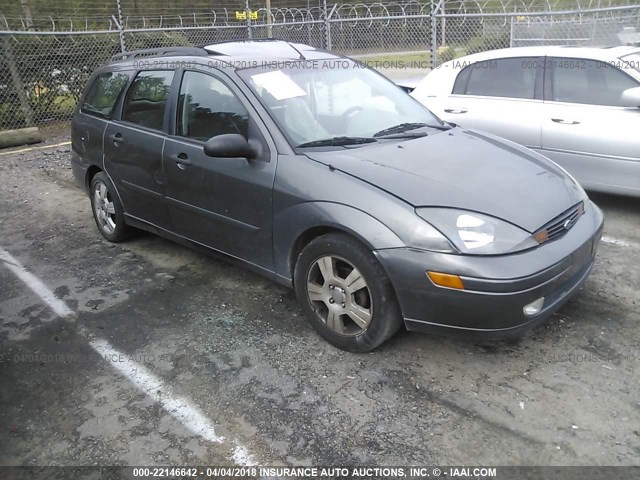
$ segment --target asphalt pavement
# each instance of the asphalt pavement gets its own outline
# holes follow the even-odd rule
[[[68,131],[63,127],[48,132],[50,147],[16,153],[0,152],[0,464],[5,465],[410,465],[492,464],[502,465],[638,465],[640,449],[640,199],[595,195],[591,196],[606,214],[605,232],[592,275],[579,293],[546,323],[517,339],[482,343],[402,332],[376,351],[359,355],[336,350],[317,336],[300,313],[293,292],[218,258],[206,256],[144,232],[119,245],[107,243],[96,230],[87,195],[72,182],[69,160]]]

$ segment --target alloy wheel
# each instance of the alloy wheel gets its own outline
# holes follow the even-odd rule
[[[369,327],[373,314],[373,304],[370,290],[365,279],[356,267],[342,257],[328,255],[319,258],[314,262],[309,270],[307,281],[307,296],[317,316],[330,328],[338,334],[349,336],[359,335]]]
[[[116,216],[115,207],[111,197],[111,194],[105,184],[101,182],[97,182],[94,187],[93,196],[93,207],[95,216],[98,221],[99,226],[106,234],[113,234],[116,228]]]

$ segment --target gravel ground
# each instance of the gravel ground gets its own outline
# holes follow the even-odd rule
[[[0,245],[52,290],[75,313],[61,319],[4,265],[0,265],[0,465],[96,465],[241,464],[249,460],[268,465],[441,464],[554,465],[638,465],[640,461],[640,292],[640,200],[593,194],[606,215],[605,234],[593,273],[582,290],[545,324],[513,341],[476,343],[402,332],[374,353],[358,355],[336,350],[320,339],[302,317],[292,292],[219,259],[196,253],[144,232],[124,244],[109,244],[99,234],[91,216],[88,198],[72,181],[68,145],[0,156]],[[169,400],[179,397],[201,416],[194,420],[177,414]],[[68,128],[64,124],[46,132],[50,146],[68,140]],[[131,371],[148,373],[157,383],[143,391],[131,380]],[[105,340],[121,357],[100,355],[91,345]]]

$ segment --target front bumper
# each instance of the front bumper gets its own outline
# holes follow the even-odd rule
[[[462,335],[467,334],[497,336],[514,335],[543,321],[557,311],[584,282],[592,269],[603,226],[603,214],[595,204],[589,201],[585,213],[563,237],[526,252],[501,256],[477,256],[445,254],[406,248],[379,250],[375,253],[393,283],[408,330]],[[458,290],[434,285],[425,274],[427,270],[459,275],[463,280],[465,290]],[[535,316],[526,316],[522,308],[541,297],[545,298],[543,309]]]

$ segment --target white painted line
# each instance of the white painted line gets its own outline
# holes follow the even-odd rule
[[[248,467],[255,466],[257,465],[255,461],[252,456],[248,452],[245,447],[237,443],[236,444],[232,456],[233,461],[238,465]]]
[[[209,441],[216,443],[223,443],[224,437],[217,435],[213,424],[200,410],[186,399],[178,396],[173,396],[171,389],[145,367],[132,360],[126,355],[115,349],[105,339],[94,339],[89,341],[89,345],[104,359],[109,361],[110,365],[122,374],[134,385],[145,394],[160,404],[164,410],[171,415],[191,432]],[[48,287],[34,275],[29,272],[7,251],[0,247],[0,260],[53,310],[59,317],[64,317],[74,314],[63,301],[58,299]],[[236,441],[231,458],[238,466],[256,466],[255,460],[245,447]],[[81,335],[87,336],[86,332],[81,331]]]
[[[603,243],[615,245],[625,247],[634,247],[638,246],[633,243],[623,240],[612,237],[606,236],[604,236],[600,239]]]
[[[68,308],[64,301],[58,299],[50,289],[41,281],[35,276],[29,272],[7,251],[0,247],[0,260],[53,310],[58,316],[63,317],[69,316],[73,314],[72,310]]]
[[[110,364],[140,390],[157,402],[170,414],[190,431],[212,442],[220,443],[225,439],[216,434],[214,427],[208,419],[194,406],[186,399],[173,397],[171,391],[156,377],[143,366],[128,360],[128,356],[113,348],[106,340],[97,339],[89,342],[91,347],[105,359],[118,359],[118,361],[111,361]]]

